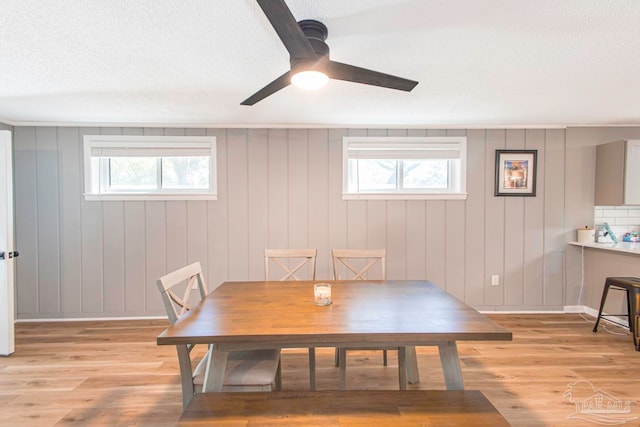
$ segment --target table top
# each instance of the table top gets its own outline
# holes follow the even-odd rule
[[[313,302],[313,285],[320,281],[307,281],[225,282],[208,295],[202,302],[175,324],[158,336],[157,343],[163,345],[210,343],[223,344],[277,344],[282,347],[311,346],[335,346],[358,343],[368,345],[392,343],[399,346],[418,345],[429,345],[435,342],[467,340],[512,340],[511,332],[497,325],[471,307],[460,301],[429,281],[403,280],[379,281],[324,281],[332,285],[332,304],[328,306],[316,306]]]

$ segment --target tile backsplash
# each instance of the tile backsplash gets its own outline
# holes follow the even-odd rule
[[[609,224],[613,232],[621,240],[624,233],[632,231],[640,231],[640,206],[596,206],[594,210],[594,224],[597,233],[605,222]]]

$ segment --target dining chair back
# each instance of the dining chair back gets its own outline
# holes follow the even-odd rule
[[[269,391],[280,388],[281,375],[280,370],[280,350],[245,350],[229,352],[223,391]],[[196,262],[160,277],[156,280],[167,314],[169,322],[172,326],[193,308],[191,301],[194,291],[199,296],[198,301],[204,298],[208,292],[200,263]],[[196,392],[200,391],[204,382],[205,372],[210,360],[213,346],[209,345],[206,349],[196,350],[196,344],[176,345],[180,370],[183,402],[183,409],[187,407]]]
[[[315,280],[316,263],[317,249],[265,249],[264,255],[265,271],[265,279],[270,281],[270,277],[279,271],[281,274],[277,280],[281,281],[294,280]],[[270,269],[271,265],[279,267],[276,272]],[[305,273],[304,279],[300,279],[303,273]]]
[[[334,280],[366,280],[376,274],[373,270],[374,266],[379,269],[375,278],[381,280],[386,280],[386,249],[332,249],[333,270]],[[388,359],[387,354],[387,350],[397,350],[397,348],[364,347],[352,348],[348,348],[341,347],[335,349],[335,365],[340,367],[340,387],[344,389],[346,374],[346,354],[347,350],[383,350],[383,365],[387,366]],[[419,380],[417,368],[417,363],[415,347],[404,347],[408,360],[409,381],[414,384]]]
[[[270,281],[277,271],[281,273],[276,280],[281,281],[290,281],[315,280],[317,249],[265,249],[264,254],[265,276],[265,280]],[[315,390],[316,386],[315,365],[315,348],[308,348],[310,390]],[[269,268],[272,265],[276,266],[276,272]]]
[[[368,274],[372,273],[372,267],[379,265],[380,272],[376,278],[382,280],[386,280],[386,250],[382,249],[332,249],[333,268],[334,280],[366,280]]]

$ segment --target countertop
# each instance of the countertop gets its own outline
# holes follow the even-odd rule
[[[585,243],[573,242],[569,242],[570,245],[609,251],[640,255],[640,243],[625,242],[611,243],[601,243],[591,242]]]

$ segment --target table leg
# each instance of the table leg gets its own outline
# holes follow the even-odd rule
[[[213,349],[209,352],[208,361],[205,373],[203,388],[203,393],[210,392],[221,392],[223,387],[228,355],[228,351],[220,351],[217,346],[214,345]]]
[[[338,348],[338,354],[339,376],[339,390],[345,390],[346,384],[346,350],[343,348]]]
[[[450,341],[438,345],[440,358],[443,370],[445,382],[447,390],[464,390],[464,386],[457,347],[455,341]]]
[[[310,390],[315,392],[316,388],[316,372],[315,366],[316,368],[315,348],[310,348],[308,349],[309,353],[308,355],[309,359],[310,385]]]
[[[399,373],[398,371],[399,383],[399,390],[407,390],[407,347],[398,347],[398,367]]]
[[[416,350],[415,346],[410,346],[408,347],[404,347],[406,354],[407,377],[410,384],[415,384],[420,382],[419,372],[417,358]]]

